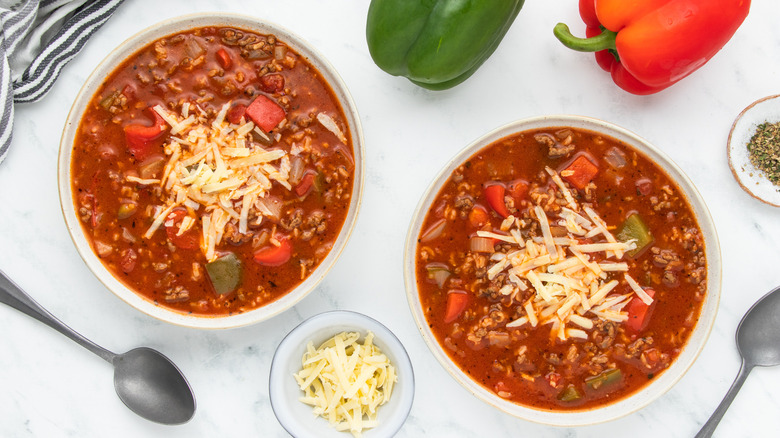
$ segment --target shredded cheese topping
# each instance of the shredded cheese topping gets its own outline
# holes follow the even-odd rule
[[[629,276],[627,263],[620,261],[626,252],[636,248],[635,241],[620,242],[612,235],[606,224],[591,207],[579,207],[554,170],[546,168],[553,180],[563,192],[567,205],[554,215],[550,215],[539,205],[533,207],[533,215],[543,236],[524,240],[520,238],[519,221],[511,217],[508,237],[486,232],[477,232],[479,236],[498,238],[512,247],[508,251],[494,253],[491,257],[492,264],[488,266],[488,278],[492,280],[502,273],[507,273],[507,281],[500,293],[514,296],[531,287],[534,293],[521,307],[526,311],[524,315],[508,323],[507,327],[551,325],[551,335],[563,340],[570,338],[588,338],[586,331],[594,326],[588,315],[604,320],[619,322],[625,321],[629,317],[623,309],[635,294],[648,305],[654,300]],[[623,281],[633,292],[623,295],[611,293]],[[567,237],[555,237],[551,227],[565,228]]]
[[[251,121],[238,125],[230,123],[225,119],[230,103],[224,105],[213,120],[209,120],[204,112],[196,105],[183,105],[181,116],[158,105],[153,108],[171,128],[164,150],[168,159],[160,180],[127,177],[129,181],[144,185],[157,184],[163,189],[163,204],[157,207],[153,222],[143,237],[150,238],[160,226],[164,224],[171,211],[178,206],[184,206],[192,212],[197,211],[202,227],[201,250],[209,261],[218,258],[215,249],[225,235],[225,228],[231,220],[237,221],[239,233],[246,233],[251,220],[257,226],[270,214],[265,201],[274,181],[291,191],[291,186],[288,179],[291,166],[289,153],[280,149],[265,149],[259,143],[253,142],[250,135],[255,127]],[[194,225],[191,221],[184,220],[181,224],[177,234],[181,234]]]
[[[377,426],[377,408],[388,401],[397,380],[395,369],[388,359],[373,342],[374,334],[369,331],[363,343],[359,342],[360,334],[356,332],[338,334],[315,349],[310,341],[302,359],[302,369],[294,376],[304,394],[300,399],[303,403],[313,406],[314,413],[327,419],[332,427],[340,431],[349,431],[356,437],[360,437],[363,430]]]

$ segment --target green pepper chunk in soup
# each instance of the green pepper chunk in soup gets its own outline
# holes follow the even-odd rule
[[[354,158],[348,123],[339,101],[325,79],[306,59],[276,37],[233,28],[204,26],[155,40],[128,58],[107,77],[85,110],[75,139],[71,165],[75,206],[87,239],[102,262],[120,281],[150,301],[180,312],[216,316],[244,312],[264,305],[288,293],[312,273],[328,254],[345,221],[354,182]]]
[[[416,260],[417,284],[422,308],[433,333],[453,362],[474,380],[504,399],[539,409],[565,411],[599,407],[636,393],[676,359],[698,319],[706,289],[706,263],[703,238],[694,213],[682,191],[659,166],[631,147],[594,132],[564,127],[518,133],[494,142],[470,157],[453,172],[434,200],[424,220],[418,240]]]

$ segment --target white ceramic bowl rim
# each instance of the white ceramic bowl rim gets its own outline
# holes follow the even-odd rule
[[[303,39],[281,26],[269,22],[238,14],[216,13],[200,13],[169,19],[142,30],[118,46],[96,67],[79,92],[68,115],[61,139],[58,162],[58,181],[61,207],[67,228],[78,251],[88,267],[101,282],[121,299],[137,309],[155,318],[185,327],[218,329],[240,327],[259,322],[276,315],[293,306],[311,292],[332,268],[345,246],[354,228],[363,193],[364,177],[364,142],[361,124],[355,104],[345,84],[337,72],[324,56]],[[70,182],[70,170],[72,145],[83,111],[103,79],[112,73],[116,66],[152,41],[184,30],[206,26],[220,26],[233,27],[266,34],[274,34],[313,64],[329,84],[341,104],[349,125],[355,162],[353,190],[348,214],[340,232],[330,252],[317,268],[297,287],[282,297],[259,308],[240,314],[218,317],[188,315],[159,306],[135,293],[112,275],[103,265],[86,240],[76,213]]]
[[[351,311],[336,310],[322,313],[309,318],[288,333],[278,346],[272,360],[269,378],[269,395],[273,411],[281,425],[293,436],[298,438],[311,437],[324,438],[329,437],[344,438],[350,436],[349,432],[339,432],[332,428],[324,418],[315,417],[310,406],[306,405],[298,400],[302,393],[293,376],[301,368],[301,359],[310,340],[316,347],[340,332],[356,331],[361,333],[361,340],[369,330],[375,334],[374,342],[388,358],[395,368],[399,380],[395,387],[388,403],[378,408],[378,427],[363,431],[365,438],[378,437],[391,437],[402,427],[412,407],[415,387],[415,381],[413,369],[408,353],[403,345],[393,332],[377,320],[363,314]]]
[[[407,235],[404,252],[404,278],[407,297],[412,313],[424,340],[435,357],[453,378],[478,398],[503,411],[520,418],[548,425],[572,427],[611,421],[641,409],[668,391],[684,374],[691,366],[702,350],[714,323],[720,297],[721,275],[720,248],[714,224],[702,197],[688,178],[676,164],[662,152],[637,135],[621,127],[593,118],[571,115],[550,115],[519,120],[500,127],[479,138],[463,149],[446,164],[423,194],[416,209]],[[453,362],[432,333],[420,305],[415,276],[415,261],[416,245],[423,219],[435,197],[455,168],[482,148],[498,140],[518,132],[549,127],[572,127],[605,134],[633,147],[661,166],[683,191],[694,211],[704,236],[708,268],[707,288],[708,292],[703,303],[700,318],[686,346],[671,366],[640,391],[629,397],[614,403],[590,410],[551,412],[524,406],[502,399],[474,381]]]

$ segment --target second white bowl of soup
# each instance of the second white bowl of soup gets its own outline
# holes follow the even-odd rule
[[[721,268],[718,239],[708,210],[689,178],[667,156],[640,137],[620,127],[590,118],[564,115],[539,117],[515,122],[491,132],[469,145],[448,162],[422,197],[407,235],[404,266],[407,295],[415,320],[432,353],[456,380],[479,398],[508,413],[531,421],[560,426],[575,426],[608,421],[641,409],[668,390],[686,372],[703,348],[714,321],[719,300]]]

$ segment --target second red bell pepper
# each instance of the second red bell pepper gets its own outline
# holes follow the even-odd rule
[[[554,30],[556,37],[566,46],[574,50],[596,53],[597,62],[605,70],[610,72],[614,82],[623,89],[634,94],[652,94],[667,88],[698,69],[717,53],[731,38],[749,13],[750,0],[635,0],[627,2],[623,0],[580,0],[579,7],[581,16],[587,27],[586,38],[575,38],[564,23],[559,23]]]

